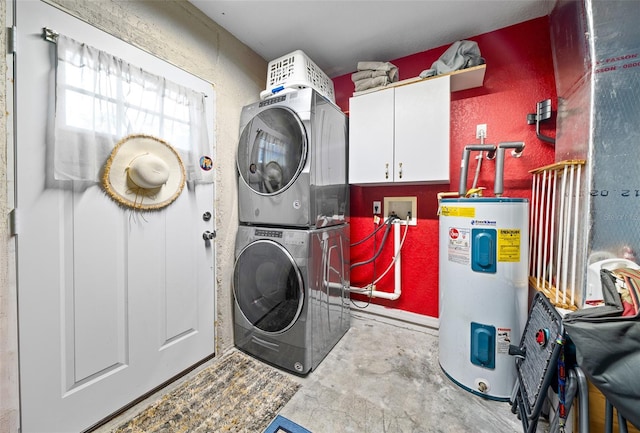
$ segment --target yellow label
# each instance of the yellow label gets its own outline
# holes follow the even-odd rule
[[[445,206],[441,206],[440,211],[440,215],[446,216],[459,217],[467,217],[471,218],[475,217],[475,208],[471,207],[465,207]]]
[[[520,262],[521,233],[521,229],[498,229],[498,252],[497,254],[499,262]]]

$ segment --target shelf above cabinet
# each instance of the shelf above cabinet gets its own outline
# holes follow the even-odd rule
[[[415,77],[393,83],[386,86],[365,90],[358,92],[354,92],[353,96],[357,96],[391,88],[439,78],[446,76],[450,76],[450,91],[452,92],[469,89],[482,86],[483,84],[486,68],[486,64],[481,65],[465,69],[455,71],[448,74],[443,74],[423,79],[419,77]]]

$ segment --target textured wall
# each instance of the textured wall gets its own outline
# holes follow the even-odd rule
[[[402,255],[402,295],[398,301],[373,300],[377,304],[433,317],[438,317],[438,238],[437,193],[443,191],[458,191],[461,158],[465,145],[480,143],[475,137],[476,124],[488,124],[487,144],[511,141],[523,141],[527,144],[521,159],[514,159],[506,151],[504,196],[531,198],[531,177],[527,171],[554,162],[554,148],[535,137],[535,125],[527,125],[527,114],[535,112],[536,102],[550,98],[555,105],[556,95],[548,17],[543,17],[474,37],[469,39],[477,42],[487,65],[483,87],[457,92],[451,94],[450,171],[450,184],[418,186],[351,187],[351,241],[360,240],[373,229],[372,216],[372,202],[391,196],[417,196],[418,226],[410,227]],[[416,77],[442,55],[449,46],[445,46],[390,61],[398,67],[401,80]],[[349,75],[334,78],[336,101],[344,110],[348,110],[348,99],[355,89]],[[493,196],[495,161],[484,160],[478,184],[487,188],[485,196]],[[353,271],[351,281],[354,286],[362,286],[371,281],[373,268],[364,266]],[[352,263],[372,257],[373,249],[369,243],[367,248],[359,247],[351,248]],[[386,268],[392,257],[392,241],[377,260],[377,276]],[[377,290],[393,291],[393,275],[381,280]],[[544,134],[555,136],[555,123],[549,122],[542,127]],[[468,185],[471,185],[477,163],[472,159],[469,165]]]
[[[259,100],[259,92],[265,88],[266,74],[266,61],[204,15],[191,4],[183,0],[172,1],[54,0],[48,2],[109,33],[213,83],[216,94],[216,113],[215,124],[217,184],[215,204],[218,234],[216,241],[217,294],[216,351],[221,352],[233,346],[231,277],[233,269],[235,235],[237,228],[237,184],[235,168],[235,151],[237,144],[240,112],[243,105]],[[0,225],[0,241],[6,247],[0,248],[0,332],[0,369],[2,387],[0,391],[0,432],[17,432],[17,390],[17,366],[14,335],[16,326],[15,307],[15,285],[11,286],[7,265],[12,259],[10,239],[7,239],[7,218],[2,218]],[[0,174],[5,180],[6,117],[3,108],[0,117]],[[7,215],[6,182],[1,182],[0,203],[3,215]],[[0,12],[4,23],[6,2],[0,3]],[[0,91],[0,105],[4,108],[4,85]],[[5,32],[0,32],[0,45],[5,48]],[[2,60],[0,66],[4,72],[6,61]]]

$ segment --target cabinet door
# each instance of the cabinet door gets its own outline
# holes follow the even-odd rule
[[[450,124],[450,76],[443,76],[395,88],[395,141],[394,182],[449,182]]]
[[[388,89],[350,98],[349,121],[349,184],[367,183],[392,182],[393,178],[394,103],[394,89]]]

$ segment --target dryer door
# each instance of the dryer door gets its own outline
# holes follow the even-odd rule
[[[272,333],[279,333],[287,330],[295,323],[301,312],[304,299],[304,286],[302,275],[293,258],[286,249],[279,244],[269,240],[258,240],[245,247],[240,253],[236,261],[234,272],[234,293],[236,301],[244,317],[255,327],[265,332]]]
[[[295,112],[285,107],[278,106],[269,108],[257,114],[245,127],[242,131],[238,148],[237,165],[241,177],[248,186],[257,193],[264,195],[274,195],[286,190],[296,179],[304,167],[307,153],[307,136],[303,123]]]

